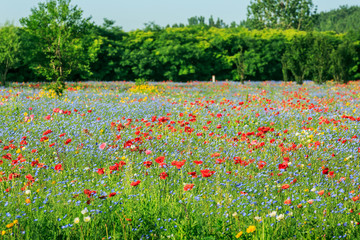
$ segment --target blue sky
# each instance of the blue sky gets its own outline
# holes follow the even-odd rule
[[[84,12],[84,16],[92,16],[94,21],[98,24],[103,24],[103,18],[115,20],[117,26],[122,26],[125,31],[133,30],[139,28],[143,28],[145,23],[152,21],[161,26],[177,23],[187,23],[187,19],[193,16],[205,16],[207,20],[212,14],[215,18],[219,17],[227,23],[234,21],[238,23],[246,18],[247,8],[250,0],[163,0],[72,0],[72,5],[78,5]],[[0,0],[0,24],[4,23],[7,19],[17,25],[20,18],[28,16],[31,8],[36,7],[41,0]],[[318,6],[318,12],[331,10],[343,5],[360,5],[360,0],[313,0],[313,3]]]

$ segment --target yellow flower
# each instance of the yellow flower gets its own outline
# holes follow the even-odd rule
[[[11,224],[7,224],[6,227],[8,228],[12,228],[14,225],[14,223],[9,223]]]
[[[241,231],[234,237],[239,238],[242,236],[243,232]]]
[[[31,203],[31,200],[30,199],[26,199],[25,202],[29,204]]]
[[[1,230],[1,235],[5,235],[6,233],[6,231],[4,229],[2,232]]]
[[[13,223],[13,224],[17,224],[18,222],[18,220],[14,220]]]
[[[251,233],[256,231],[256,227],[252,225],[253,226],[249,226],[246,231],[247,233]]]

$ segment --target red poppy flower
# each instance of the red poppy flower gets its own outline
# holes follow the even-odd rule
[[[49,129],[47,130],[43,133],[43,136],[48,135],[46,134],[52,133],[52,130]]]
[[[202,175],[202,177],[208,177],[212,176],[215,172],[216,171],[211,171],[208,169],[204,169],[206,170],[200,170],[200,171]]]
[[[326,175],[327,174],[329,173],[329,168],[325,168],[324,170],[323,168],[322,174]]]
[[[132,181],[131,186],[136,186],[140,184],[141,182],[139,179],[138,181],[133,182]]]
[[[143,163],[146,168],[150,168],[151,164],[152,166],[152,161],[144,161]]]
[[[283,169],[287,169],[288,168],[288,164],[285,162],[280,164],[279,163],[278,168],[279,170]]]
[[[62,168],[62,164],[58,164],[55,166],[55,170],[57,171],[64,170]]]
[[[66,145],[70,143],[72,140],[73,139],[68,138],[70,139],[68,139],[64,142]]]
[[[194,186],[194,184],[187,184],[184,186],[184,190],[187,191],[191,190]]]
[[[165,180],[168,176],[166,172],[162,172],[161,174],[160,172],[160,179]]]
[[[155,159],[155,161],[159,164],[163,163],[163,162],[165,158],[164,156],[161,156]]]
[[[104,168],[99,168],[97,171],[98,174],[101,175],[105,173],[104,169],[105,170]]]
[[[256,164],[258,165],[258,169],[260,169],[260,170],[264,168],[267,164],[267,163],[263,161],[260,161]]]

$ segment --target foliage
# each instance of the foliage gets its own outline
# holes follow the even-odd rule
[[[248,13],[247,26],[253,29],[275,28],[286,29],[308,30],[312,28],[313,20],[312,15],[316,13],[316,8],[315,11],[313,5],[312,0],[260,0],[262,1],[255,0],[251,0],[248,9]]]
[[[90,18],[84,19],[82,16],[82,10],[70,5],[70,0],[52,0],[45,3],[39,3],[37,8],[31,9],[31,15],[20,20],[31,40],[30,44],[33,46],[32,53],[33,57],[31,62],[31,66],[39,76],[45,77],[48,81],[58,81],[60,86],[75,69],[90,74],[89,64],[96,59],[96,54],[101,43],[98,39],[93,39],[89,33],[91,25]]]
[[[20,43],[20,39],[18,29],[9,23],[5,23],[5,25],[0,27],[0,78],[1,76],[0,82],[0,86],[6,85],[7,81],[7,75],[10,69],[14,68],[19,62],[19,53],[21,48]]]
[[[338,33],[343,33],[351,31],[358,32],[360,31],[360,6],[349,6],[345,5],[341,6],[337,9],[332,10],[327,12],[322,12],[314,16],[315,19],[314,30],[321,31],[334,31]]]
[[[283,57],[287,63],[286,64],[286,69],[289,69],[295,77],[295,81],[299,84],[303,84],[306,75],[310,72],[310,68],[309,59],[310,54],[308,46],[311,46],[312,40],[312,35],[308,35],[306,36],[302,36],[296,37],[288,44],[285,52]]]
[[[346,40],[344,42],[340,44],[337,48],[332,51],[330,55],[331,63],[331,71],[333,75],[335,81],[338,82],[347,83],[350,79],[350,77],[354,71],[355,73],[359,67],[355,65],[356,60],[358,60],[358,56],[356,53],[355,49],[354,44]]]

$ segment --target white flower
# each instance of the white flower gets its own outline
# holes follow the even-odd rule
[[[78,217],[74,219],[74,223],[77,224],[81,221],[80,220]]]
[[[292,163],[293,162],[288,162],[289,167]]]
[[[86,208],[80,212],[84,215],[87,213],[88,213],[88,209]]]
[[[89,217],[91,216],[86,216],[88,217],[84,217],[84,222],[89,222],[91,218]]]
[[[31,190],[26,190],[25,193],[26,195],[30,195],[31,194]]]
[[[276,219],[276,220],[281,221],[283,218],[284,220],[285,215],[284,217],[284,214],[281,214],[277,216]]]
[[[88,167],[85,167],[84,170],[87,171],[91,168]]]
[[[288,214],[289,216],[293,216],[293,212],[289,212]]]
[[[317,189],[313,188],[312,187],[311,192],[315,192],[316,190]]]
[[[270,213],[269,216],[271,217],[275,217],[277,213],[278,212],[274,211]]]
[[[262,218],[258,216],[257,217],[256,215],[255,220],[259,222],[262,221]]]
[[[238,215],[237,212],[235,212],[231,215],[234,217],[236,217]]]

